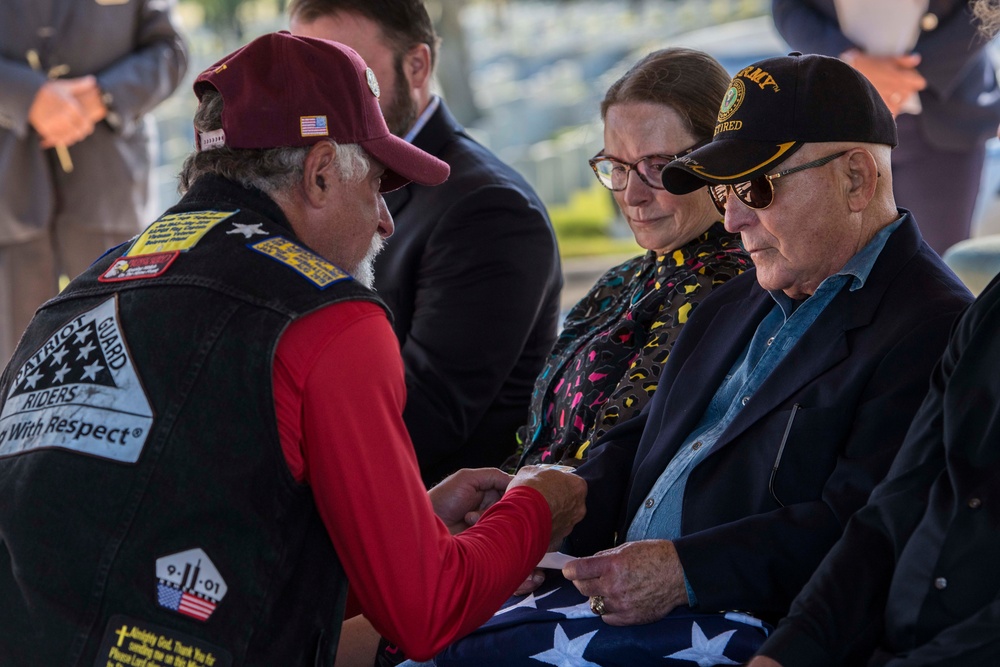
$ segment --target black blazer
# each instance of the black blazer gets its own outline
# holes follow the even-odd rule
[[[447,182],[434,188],[413,184],[385,196],[396,230],[375,265],[375,287],[392,311],[405,367],[408,398],[404,414],[425,482],[431,485],[459,467],[497,466],[515,450],[515,429],[526,421],[532,387],[557,334],[562,276],[556,240],[543,204],[521,176],[468,136],[442,103],[413,143],[448,163],[452,172]]]
[[[886,471],[928,386],[929,372],[945,346],[951,322],[972,296],[922,239],[910,214],[890,237],[862,289],[841,291],[796,344],[689,477],[684,497],[681,538],[674,541],[687,577],[703,610],[744,609],[772,617],[785,614],[790,602]],[[608,433],[578,472],[589,481],[587,516],[570,537],[571,548],[577,555],[607,547],[624,534],[640,504],[705,411],[718,386],[775,301],[757,283],[753,269],[717,289],[691,316],[671,353],[653,400],[641,416]],[[770,492],[768,482],[794,404],[798,408]]]
[[[930,389],[884,482],[874,489],[869,503],[852,518],[843,535],[795,601],[788,617],[763,650],[787,665],[926,665],[963,667],[1000,664],[1000,647],[996,642],[1000,612],[1000,483],[1000,344],[1000,280],[998,276],[957,322],[950,340],[931,378]]]
[[[926,79],[928,87],[920,93],[922,112],[916,117],[926,140],[939,149],[961,151],[971,149],[995,134],[1000,115],[1000,92],[986,48],[989,41],[978,32],[979,23],[974,21],[967,0],[930,0],[928,11],[937,17],[937,25],[931,30],[922,30],[914,50],[923,57],[917,71]],[[840,32],[834,0],[772,0],[772,12],[776,28],[791,47],[805,53],[816,53],[835,57],[855,46]]]

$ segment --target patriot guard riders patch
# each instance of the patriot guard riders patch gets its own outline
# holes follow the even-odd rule
[[[281,236],[275,236],[251,245],[249,247],[291,268],[322,289],[338,281],[351,278],[350,275],[318,255]]]
[[[225,582],[212,561],[202,549],[196,548],[159,558],[156,562],[157,592],[157,601],[160,606],[201,621],[207,621],[228,590]]]
[[[17,371],[0,416],[0,458],[43,448],[60,448],[131,464],[138,460],[153,422],[153,414],[130,355],[118,318],[116,298],[112,298],[69,321],[46,341]]]
[[[110,619],[93,667],[118,667],[133,666],[154,667],[229,667],[233,664],[231,654],[222,648],[183,633],[122,615],[114,615]]]

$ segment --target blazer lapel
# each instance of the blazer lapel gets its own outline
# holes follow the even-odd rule
[[[869,323],[874,311],[871,300],[864,300],[861,292],[849,292],[846,287],[832,301],[761,385],[713,447],[713,452],[725,446],[758,420],[770,413],[809,382],[849,355],[845,332],[849,329]]]

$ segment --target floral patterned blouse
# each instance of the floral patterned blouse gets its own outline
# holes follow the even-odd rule
[[[578,464],[586,457],[588,446],[616,424],[636,416],[648,402],[656,388],[659,375],[672,346],[692,311],[714,288],[753,266],[749,256],[741,249],[738,235],[726,232],[721,223],[716,223],[704,234],[670,254],[657,256],[653,250],[609,270],[568,314],[563,329],[535,383],[527,425],[518,430],[519,453],[510,463],[560,463]]]

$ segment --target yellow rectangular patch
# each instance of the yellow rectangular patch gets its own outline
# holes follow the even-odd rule
[[[197,211],[166,215],[153,222],[136,240],[125,255],[129,257],[162,252],[185,251],[195,246],[211,228],[239,211]]]
[[[249,247],[293,269],[322,289],[335,282],[350,278],[349,274],[307,249],[283,237],[275,236],[251,245]]]

